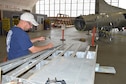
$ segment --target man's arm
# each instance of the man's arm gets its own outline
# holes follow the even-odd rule
[[[39,41],[44,41],[45,39],[45,37],[41,37],[43,36],[31,39],[32,44],[33,43]]]
[[[33,46],[29,48],[29,52],[30,50],[33,54],[34,53],[47,49],[54,47],[53,46],[53,44],[51,43],[48,44],[43,46]]]

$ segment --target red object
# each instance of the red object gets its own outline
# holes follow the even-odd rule
[[[62,30],[62,39],[64,39],[64,30]]]
[[[62,29],[62,38],[59,40],[64,41],[65,41],[64,36],[64,29]]]
[[[95,38],[96,28],[94,27],[92,31],[93,35],[92,36],[92,43],[91,41],[92,45],[93,46],[94,46],[94,42]]]

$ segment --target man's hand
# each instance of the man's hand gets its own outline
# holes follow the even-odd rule
[[[39,37],[36,39],[39,41],[44,41],[45,39],[45,37],[41,37],[43,36]]]
[[[48,48],[52,48],[53,46],[53,44],[51,43],[49,43],[47,44]]]
[[[41,41],[44,41],[45,39],[46,38],[42,36],[40,37],[39,37],[31,39],[32,44],[33,43],[39,41],[37,42]]]

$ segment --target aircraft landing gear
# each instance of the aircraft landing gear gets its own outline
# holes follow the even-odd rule
[[[123,31],[123,28],[121,27],[118,28],[119,31]]]
[[[112,39],[111,28],[109,27],[100,27],[102,28],[98,28],[98,32],[99,40],[104,39],[102,40],[107,40],[112,41]]]

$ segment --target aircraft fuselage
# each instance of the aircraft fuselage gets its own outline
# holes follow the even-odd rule
[[[97,27],[112,26],[110,27],[116,28],[121,27],[125,27],[126,25],[126,12],[119,12],[117,13],[107,13],[109,14],[104,13],[98,14],[84,15],[76,17],[75,20],[74,24],[76,29],[82,31],[91,30],[94,26]]]

